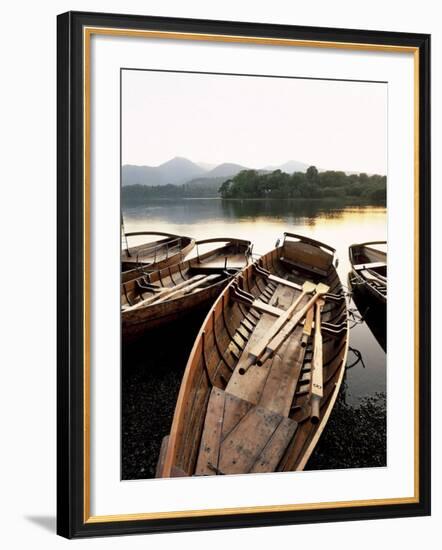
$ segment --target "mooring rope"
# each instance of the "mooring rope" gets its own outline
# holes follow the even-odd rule
[[[349,351],[350,351],[354,354],[356,358],[354,362],[346,365],[346,370],[350,369],[357,365],[359,363],[361,363],[363,368],[366,368],[362,357],[362,353],[358,350],[349,346]]]

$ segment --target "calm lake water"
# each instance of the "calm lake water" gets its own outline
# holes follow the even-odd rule
[[[346,288],[349,269],[348,246],[356,242],[387,240],[387,216],[385,207],[372,207],[345,206],[332,200],[297,200],[233,200],[207,199],[180,199],[179,201],[167,200],[157,200],[131,207],[126,206],[123,211],[125,231],[160,231],[190,236],[198,240],[213,237],[234,237],[248,239],[253,242],[253,254],[260,255],[274,248],[277,239],[282,237],[285,231],[302,234],[324,242],[335,248],[339,261],[338,272]],[[359,353],[362,360],[347,370],[338,406],[344,414],[346,429],[350,434],[352,429],[360,429],[367,457],[371,457],[385,445],[386,354],[370,329],[363,321],[351,328],[350,348],[356,350],[356,354],[350,350],[348,358],[348,365],[355,363]],[[346,452],[341,448],[333,451],[334,457],[331,462],[327,457],[327,435],[325,432],[318,447],[321,459],[312,458],[312,467],[320,468],[333,467],[350,467],[354,464],[350,459],[335,460],[337,454]],[[384,465],[385,447],[377,459],[363,458],[354,461],[355,466]],[[380,394],[384,397],[380,410],[370,401]],[[126,478],[151,476],[133,472],[133,468],[128,467]],[[372,427],[373,435],[366,429],[367,419],[377,418]],[[351,300],[351,307],[357,313],[356,305]],[[331,445],[337,440],[335,433]],[[359,427],[355,428],[358,418],[360,423]]]

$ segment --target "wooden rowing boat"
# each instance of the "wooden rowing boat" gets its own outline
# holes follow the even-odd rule
[[[387,299],[387,252],[374,247],[379,246],[386,246],[386,241],[374,241],[365,243],[351,245],[349,248],[349,256],[351,267],[351,275],[350,280],[352,288],[358,287],[361,293],[365,293],[374,305],[380,305],[385,307]]]
[[[239,239],[215,238],[196,242],[197,252],[196,257],[159,270],[146,273],[128,281],[123,281],[121,285],[122,325],[123,343],[132,342],[148,330],[182,317],[187,314],[203,308],[214,301],[221,291],[238,271],[244,268],[249,261],[251,252],[251,242]],[[216,245],[222,243],[221,245],[200,255],[199,250],[207,245]]]
[[[337,397],[344,374],[348,345],[347,300],[333,262],[334,250],[328,246],[304,237],[286,233],[282,245],[261,257],[233,279],[216,301],[206,318],[192,350],[181,385],[170,434],[164,439],[156,475],[164,477],[303,470],[326,424]],[[258,354],[262,361],[249,365],[252,354]],[[264,358],[273,345],[275,350],[270,357]],[[265,350],[261,356],[260,347]]]
[[[123,237],[124,243],[126,247],[121,250],[121,268],[122,272],[130,271],[132,276],[135,277],[137,273],[137,269],[140,269],[152,271],[175,264],[184,259],[193,248],[195,244],[195,239],[188,237],[159,232],[142,231],[136,232],[125,233]],[[133,237],[139,237],[142,236],[151,237],[149,236],[164,237],[150,242],[129,246],[129,241]],[[125,277],[129,279],[129,273]]]

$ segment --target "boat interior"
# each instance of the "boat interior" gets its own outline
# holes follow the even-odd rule
[[[194,345],[183,379],[170,436],[164,443],[157,474],[166,477],[196,475],[218,475],[303,469],[328,418],[342,380],[348,343],[348,328],[346,299],[333,263],[333,249],[314,241],[287,234],[282,245],[262,257],[236,277],[218,299],[208,316]],[[251,354],[271,335],[277,320],[296,304],[292,318],[304,309],[308,313],[288,331],[288,324],[274,337],[280,340],[271,356],[261,356],[261,362],[250,365]],[[312,415],[312,378],[318,340],[321,344],[322,395],[318,401],[318,414]],[[317,297],[320,282],[326,286],[326,293]],[[307,293],[298,287],[307,283],[314,288]],[[320,305],[318,317],[312,318]],[[309,307],[315,295],[316,304]],[[285,329],[284,339],[279,338]],[[317,322],[317,335],[314,328]]]
[[[372,247],[375,246],[386,246],[386,241],[376,241],[378,242],[365,243],[357,245],[353,245],[349,248],[350,252],[350,259],[354,269],[357,271],[364,271],[364,275],[366,275],[368,279],[376,278],[376,276],[386,280],[387,274],[387,255],[385,251]]]
[[[151,298],[156,304],[161,297],[161,301],[167,301],[194,293],[227,280],[248,264],[250,253],[250,242],[242,240],[220,239],[208,239],[196,243],[196,254],[194,258],[157,271],[143,273],[133,280],[122,282],[121,287],[121,299],[123,311],[138,304],[149,305]],[[203,252],[204,245],[217,245],[224,242],[224,246]],[[142,268],[137,271],[142,272]]]
[[[379,299],[382,303],[386,303],[387,293],[387,262],[386,241],[377,241],[375,242],[365,243],[353,245],[349,247],[349,255],[355,277],[352,281],[352,285],[357,287],[358,284],[366,285],[368,291]]]

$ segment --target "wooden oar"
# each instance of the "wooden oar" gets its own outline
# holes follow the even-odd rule
[[[175,291],[170,293],[165,296],[159,296],[155,303],[159,303],[172,298],[180,294],[188,294],[192,290],[204,284],[220,277],[220,274],[212,274],[205,277],[197,281],[192,284],[180,289],[176,289]]]
[[[261,365],[276,352],[290,334],[306,314],[309,309],[320,299],[322,295],[328,292],[329,288],[327,285],[321,283],[317,285],[315,294],[304,307],[293,315],[293,316],[277,334],[272,339],[265,347],[262,352],[258,355],[257,360],[258,364]]]
[[[316,302],[315,309],[315,321],[314,344],[311,377],[310,396],[311,412],[310,416],[312,424],[318,424],[320,417],[320,403],[323,396],[323,352],[321,328],[321,311],[325,301],[321,299]]]
[[[313,321],[314,313],[314,309],[310,308],[307,312],[302,335],[301,344],[302,347],[306,347],[308,342],[308,338],[310,337],[312,330]]]
[[[249,354],[245,363],[239,370],[239,374],[244,374],[257,360],[261,354],[265,351],[267,345],[271,340],[291,318],[300,303],[307,294],[312,292],[317,288],[314,283],[307,281],[303,284],[301,293],[298,297],[290,306],[274,323],[267,332],[264,338],[259,341],[249,350]]]
[[[161,289],[160,292],[155,293],[154,295],[145,299],[130,307],[125,309],[125,311],[131,310],[146,306],[157,301],[166,296],[169,296],[171,293],[190,285],[195,282],[203,279],[206,275],[199,274],[183,282],[171,287]]]

